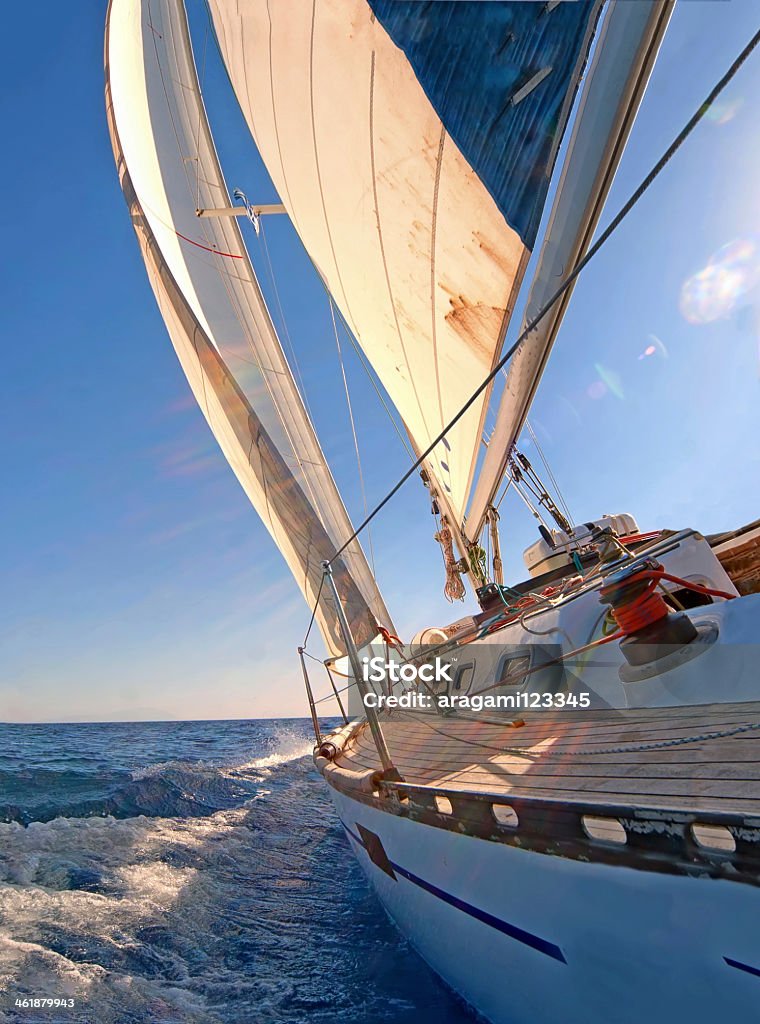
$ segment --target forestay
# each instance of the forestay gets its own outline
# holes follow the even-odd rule
[[[309,254],[402,417],[417,451],[425,450],[486,377],[497,358],[537,230],[556,153],[589,48],[599,3],[440,2],[419,4],[413,0],[247,0],[210,0],[214,25],[235,92],[270,175]],[[488,393],[484,393],[437,447],[426,466],[455,525],[461,522],[480,446]]]
[[[321,566],[353,532],[268,314],[236,222],[231,219],[197,219],[195,209],[229,207],[230,201],[211,137],[199,89],[184,10],[176,0],[112,0],[108,13],[106,39],[106,102],[112,141],[120,179],[155,294],[181,364],[201,408],[223,452],[285,558],[311,607],[320,592]],[[366,643],[377,634],[376,624],[390,625],[389,617],[359,544],[355,540],[333,564],[337,586],[357,643]],[[345,651],[331,598],[324,588],[316,616],[331,655]]]

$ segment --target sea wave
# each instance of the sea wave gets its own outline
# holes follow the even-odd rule
[[[185,756],[173,725],[156,731],[155,755],[164,748],[171,758],[122,771],[129,758],[117,749],[112,757],[121,767],[99,800],[58,802],[59,813],[48,820],[14,821],[0,826],[0,1020],[13,1024],[57,1020],[50,1012],[13,1007],[16,998],[48,996],[75,1000],[60,1018],[68,1024],[235,1024],[255,1019],[263,1024],[330,1024],[349,1017],[354,1024],[455,1024],[468,1019],[411,951],[380,910],[334,816],[327,792],[311,763],[308,727],[232,724],[225,732],[206,722],[206,735],[219,737],[203,762]],[[186,729],[194,746],[201,728]]]
[[[304,740],[303,736],[292,732],[280,734],[277,748],[271,753],[239,765],[233,771],[242,772],[273,768],[311,755],[314,745],[313,739]]]
[[[176,759],[162,761],[128,771],[87,771],[80,768],[57,770],[35,767],[9,772],[0,771],[0,793],[4,794],[0,807],[0,822],[26,824],[37,821],[50,821],[58,817],[72,818],[111,817],[122,819],[138,816],[159,817],[201,817],[243,805],[261,795],[260,785],[274,769],[310,755],[314,742],[304,738],[303,731],[281,730],[269,738],[270,752],[258,757],[239,759],[230,764],[218,763],[214,760]]]

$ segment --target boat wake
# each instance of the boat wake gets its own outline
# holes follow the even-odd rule
[[[230,751],[229,729],[196,760],[200,724],[179,742],[177,725],[164,727],[172,742],[156,742],[153,764],[129,765],[116,748],[109,760],[95,758],[89,772],[57,762],[52,769],[34,765],[3,766],[0,781],[5,823],[0,824],[0,1020],[15,1024],[36,1022],[35,1011],[13,1006],[16,998],[47,996],[75,1000],[60,1018],[79,1024],[145,1024],[153,1021],[202,1024],[256,1019],[290,1024],[327,1024],[350,1014],[356,1024],[462,1020],[462,1011],[416,959],[379,910],[355,861],[346,856],[345,840],[308,755],[312,745],[305,725],[271,731],[252,745],[248,734]],[[50,1011],[40,1011],[39,1020],[55,1020]],[[171,754],[168,760],[157,759],[160,747]],[[218,724],[201,723],[208,733]],[[388,989],[400,995],[389,1002]]]

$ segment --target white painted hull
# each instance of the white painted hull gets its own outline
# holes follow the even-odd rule
[[[353,850],[392,919],[430,966],[461,996],[494,1024],[557,1024],[572,1017],[587,1024],[671,1024],[675,1021],[712,1024],[717,1020],[756,1020],[760,1015],[760,888],[732,881],[676,875],[571,860],[459,834],[377,810],[330,788]],[[378,835],[396,876],[395,880],[372,861],[360,841],[360,826]]]

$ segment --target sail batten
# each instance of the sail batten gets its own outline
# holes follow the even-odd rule
[[[170,0],[110,0],[106,40],[106,90],[109,124],[119,175],[151,283],[174,346],[194,394],[226,458],[286,560],[315,614],[331,655],[346,650],[330,595],[321,591],[322,565],[352,534],[352,528],[268,314],[236,221],[232,218],[198,219],[196,208],[223,208],[231,205],[209,129],[197,79],[183,5]],[[368,642],[390,619],[362,550],[354,540],[337,562],[336,582],[357,642]]]
[[[403,0],[290,0],[285,4],[209,0],[215,29],[237,99],[278,193],[313,262],[403,420],[416,451],[425,451],[490,372],[498,356],[535,236],[556,151],[584,63],[600,3],[565,4],[548,13],[544,4],[439,2],[427,5]],[[426,459],[426,470],[457,524],[462,519],[479,450],[488,395],[486,391]]]

